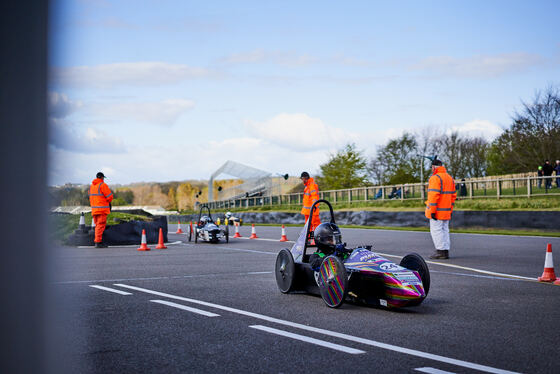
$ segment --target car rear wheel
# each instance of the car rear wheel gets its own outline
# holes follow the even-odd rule
[[[348,291],[348,278],[345,267],[339,258],[331,255],[324,259],[319,269],[318,283],[321,295],[325,303],[332,308],[337,308],[343,303]]]
[[[279,289],[282,293],[286,293],[290,292],[293,288],[295,272],[295,266],[293,257],[291,253],[288,249],[283,249],[278,253],[276,261],[275,270],[276,281]]]
[[[197,227],[194,227],[193,232],[194,240],[196,244],[198,241],[198,231]]]
[[[190,227],[189,225],[189,232],[188,241],[191,242],[193,233],[192,225],[192,223]]]
[[[410,270],[413,270],[418,272],[421,278],[426,296],[427,296],[430,288],[430,274],[429,269],[425,261],[419,254],[415,253],[410,253],[401,259],[400,266],[404,267]]]

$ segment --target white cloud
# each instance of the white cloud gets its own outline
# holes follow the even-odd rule
[[[49,144],[55,148],[72,152],[85,154],[100,153],[122,153],[126,151],[126,147],[121,139],[116,137],[112,137],[100,130],[88,128],[84,131],[80,131],[67,121],[50,120],[50,135]]]
[[[308,116],[307,114],[300,113],[290,114],[282,113],[264,122],[258,122],[246,121],[246,125],[251,134],[288,149],[306,152],[320,149],[327,150],[337,149],[348,143],[357,142],[360,138],[360,134],[355,134],[346,130],[326,125],[322,120]]]
[[[185,147],[169,147],[153,145],[148,147],[141,146],[128,148],[125,153],[117,154],[100,153],[93,157],[89,154],[79,153],[70,150],[50,147],[49,184],[82,183],[89,183],[98,170],[106,171],[111,184],[127,184],[135,182],[150,181],[161,182],[194,179],[207,179],[229,159],[246,165],[273,173],[298,175],[305,170],[314,175],[319,171],[319,165],[328,160],[328,153],[322,150],[312,151],[299,151],[289,150],[261,139],[249,138],[233,138],[222,141],[212,141],[202,144],[185,144]],[[111,167],[111,171],[105,165]]]
[[[54,118],[59,119],[65,118],[77,109],[82,106],[81,102],[73,102],[66,96],[67,95],[52,91],[48,93],[48,114],[50,118]]]
[[[81,87],[112,88],[118,86],[158,86],[172,84],[185,80],[208,76],[210,74],[208,70],[200,68],[196,68],[181,64],[173,64],[162,62],[132,62],[128,63],[120,63],[106,64],[94,66],[83,66],[64,68],[53,68],[52,73],[53,81],[60,84]]]
[[[442,75],[448,75],[462,77],[479,77],[483,78],[492,77],[497,77],[508,73],[525,71],[532,67],[540,64],[544,62],[542,56],[520,52],[522,53],[515,53],[492,55],[482,55],[463,58],[457,58],[449,56],[435,56],[424,59],[415,65],[411,66],[411,70],[421,70],[433,72]]]
[[[262,49],[256,49],[254,50],[240,53],[232,54],[223,58],[221,62],[228,64],[266,63],[276,64],[290,66],[299,66],[311,64],[317,61],[316,58],[305,54],[301,55],[291,51],[283,52],[285,51],[266,51]]]
[[[193,101],[182,99],[169,99],[158,102],[126,102],[110,104],[90,104],[88,109],[92,114],[103,117],[109,118],[113,120],[117,119],[132,120],[144,123],[167,126],[171,126],[184,114],[192,109],[195,105]]]
[[[472,137],[481,137],[486,139],[490,141],[494,139],[501,134],[504,130],[500,126],[493,123],[487,120],[474,119],[474,120],[467,122],[463,124],[455,125],[450,127],[450,132],[455,132]]]

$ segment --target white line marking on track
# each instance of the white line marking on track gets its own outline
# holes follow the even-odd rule
[[[96,285],[90,285],[90,287],[98,289],[115,293],[123,295],[132,295],[132,293],[127,292],[120,290],[110,288],[102,286]]]
[[[158,303],[176,308],[209,317],[216,317],[221,315],[214,313],[203,310],[190,307],[183,305],[161,300],[150,300],[150,302]]]
[[[448,267],[471,271],[480,273],[487,274],[499,277],[508,278],[538,282],[538,279],[536,278],[527,277],[509,274],[495,272],[489,271],[473,268],[447,263],[438,262],[434,261],[426,261],[426,263]],[[404,256],[400,256],[375,252],[382,256],[398,258],[402,258]]]
[[[361,354],[366,352],[364,351],[345,346],[336,344],[321,340],[302,335],[292,333],[282,330],[271,328],[266,326],[258,325],[253,325],[249,327],[270,333],[283,336],[294,339],[332,349],[340,351],[351,354]]]
[[[156,295],[163,297],[190,302],[194,304],[202,305],[266,321],[296,328],[338,338],[401,353],[436,361],[490,373],[501,374],[518,374],[514,372],[500,369],[443,356],[401,347],[351,335],[305,325],[259,314],[216,304],[189,298],[178,296],[124,284],[113,284],[116,286]]]
[[[418,371],[431,374],[454,374],[456,373],[440,370],[435,368],[429,367],[425,367],[421,368],[417,368],[414,370]]]
[[[218,273],[210,274],[188,275],[157,277],[132,278],[120,279],[111,279],[74,281],[70,281],[54,282],[53,284],[61,285],[72,284],[90,283],[111,282],[139,281],[150,280],[180,279],[191,278],[217,277],[220,276],[253,275],[268,274],[272,274],[272,271],[268,271],[264,272],[253,272],[231,273]]]
[[[278,239],[259,238],[257,238],[251,239],[247,237],[241,237],[239,238],[234,238],[237,239],[256,240],[267,241],[275,242],[279,242],[280,244],[280,240]],[[295,241],[285,241],[282,243],[295,243]]]
[[[109,248],[135,248],[139,246],[141,244],[134,244],[132,245],[111,245],[107,247]],[[164,243],[167,245],[175,245],[180,244],[183,242],[181,241],[176,241],[172,242]],[[85,248],[83,249],[92,248],[96,248],[93,246],[79,246],[76,248]]]
[[[227,250],[243,252],[256,253],[268,254],[277,255],[277,252],[271,252],[255,250],[239,248],[226,247],[222,246],[215,246],[214,248],[222,249]]]

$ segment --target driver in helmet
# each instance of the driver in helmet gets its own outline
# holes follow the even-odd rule
[[[341,233],[339,227],[333,223],[329,222],[327,223],[322,223],[315,228],[314,233],[314,237],[317,247],[317,251],[310,256],[309,261],[312,268],[317,272],[324,258],[334,253],[337,245],[342,245],[341,238]]]
[[[198,226],[201,227],[205,226],[208,223],[209,219],[207,216],[202,216],[200,219]]]

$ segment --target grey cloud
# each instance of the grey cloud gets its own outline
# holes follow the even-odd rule
[[[533,67],[544,63],[544,59],[539,55],[524,53],[508,53],[510,54],[486,55],[475,56],[464,58],[459,58],[448,56],[439,56],[429,57],[424,59],[418,63],[410,66],[410,70],[418,70],[432,72],[441,75],[445,75],[463,77],[479,77],[483,78],[500,76],[509,73],[525,71]]]
[[[118,63],[93,66],[81,66],[65,68],[53,68],[51,73],[54,81],[58,84],[80,87],[112,88],[118,86],[156,86],[167,85],[190,79],[194,79],[207,76],[211,74],[207,69],[191,67],[183,64],[173,64],[161,62],[135,62],[133,63]]]
[[[61,119],[66,117],[82,105],[80,102],[74,102],[68,99],[66,95],[55,92],[48,92],[48,113],[50,118]]]
[[[85,154],[102,153],[122,153],[126,152],[126,148],[123,142],[120,138],[110,136],[99,130],[89,128],[83,132],[78,131],[69,121],[50,119],[50,129],[49,144],[55,148],[72,152]]]

